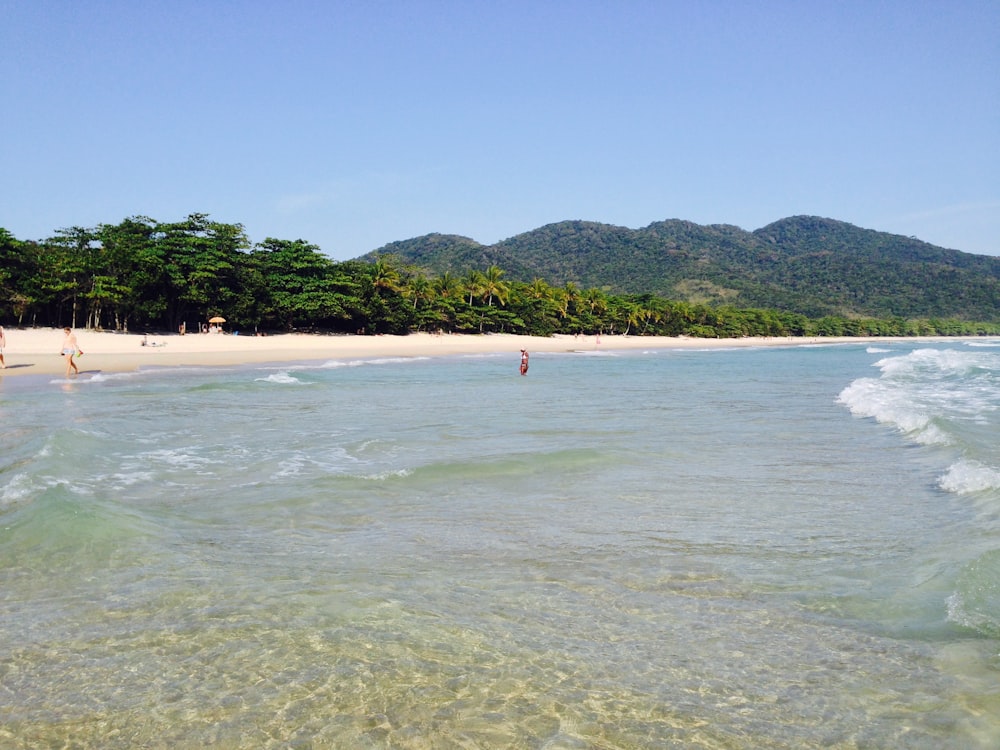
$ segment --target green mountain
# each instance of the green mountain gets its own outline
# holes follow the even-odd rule
[[[538,277],[557,287],[568,283],[618,294],[651,293],[673,299],[705,304],[793,311],[813,317],[828,315],[918,318],[935,317],[982,321],[1000,321],[1000,258],[970,254],[938,247],[913,238],[860,228],[844,222],[809,216],[785,218],[752,232],[730,225],[702,225],[672,219],[636,229],[584,221],[566,221],[544,226],[487,247],[463,236],[434,234],[389,244],[363,257],[367,261],[389,254],[438,276],[446,271],[459,275],[494,264],[505,270],[507,279],[528,282]]]

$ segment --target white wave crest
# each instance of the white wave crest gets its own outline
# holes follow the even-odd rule
[[[399,469],[397,470],[389,470],[375,474],[364,475],[358,478],[373,481],[377,481],[379,482],[397,478],[404,478],[413,474],[412,470],[408,469]]]
[[[945,474],[939,478],[939,486],[946,491],[958,494],[967,494],[991,490],[1000,489],[1000,470],[980,463],[976,461],[962,460],[950,466]]]
[[[910,393],[904,389],[888,387],[879,379],[863,378],[853,382],[840,393],[838,401],[846,406],[856,416],[873,418],[880,423],[893,425],[914,440],[926,444],[942,444],[948,442],[948,437],[932,424],[930,415],[916,407]]]
[[[854,415],[873,418],[882,423],[893,425],[915,442],[934,445],[953,444],[963,422],[980,421],[988,414],[1000,408],[1000,357],[990,352],[949,349],[918,349],[903,355],[886,357],[873,364],[882,371],[880,378],[863,378],[853,382],[840,393],[838,401],[847,406]]]
[[[21,473],[14,476],[7,481],[0,491],[0,508],[11,506],[24,500],[36,491],[36,487],[29,475]]]
[[[280,384],[286,384],[299,385],[304,384],[285,370],[280,372],[272,373],[266,377],[254,379],[258,382],[266,382]]]
[[[364,359],[348,360],[330,360],[321,365],[321,369],[330,369],[342,367],[356,367],[370,365],[399,364],[403,364],[429,360],[431,357],[423,356],[416,356],[412,357],[395,357]]]
[[[89,382],[98,383],[105,382],[124,381],[133,380],[139,376],[138,371],[120,372],[99,372],[94,373],[89,379]]]
[[[993,352],[971,351],[963,351],[952,349],[917,349],[904,356],[888,357],[875,363],[887,377],[944,377],[965,375],[977,369],[1000,369],[1000,359]]]

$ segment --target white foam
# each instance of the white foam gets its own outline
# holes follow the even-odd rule
[[[956,592],[946,599],[947,611],[947,619],[951,622],[992,636],[997,632],[998,626],[996,616],[982,611],[972,602],[967,601],[967,597],[962,592]]]
[[[918,375],[928,377],[964,376],[978,369],[1000,369],[1000,357],[991,352],[962,351],[951,349],[917,349],[904,356],[885,358],[875,364],[888,376]]]
[[[277,372],[262,378],[256,378],[256,382],[266,382],[278,384],[283,384],[302,385],[303,383],[288,372],[283,370],[284,371]]]
[[[972,460],[960,460],[950,466],[945,474],[939,478],[939,486],[946,491],[958,494],[967,494],[992,490],[1000,489],[1000,470]]]
[[[7,480],[0,491],[0,507],[6,507],[22,501],[29,497],[36,489],[30,475],[21,473],[15,475]]]
[[[134,370],[127,372],[109,372],[111,373],[99,372],[95,373],[89,378],[89,382],[99,383],[102,382],[109,382],[135,379],[140,374]]]
[[[413,472],[409,469],[400,469],[396,470],[391,470],[371,475],[367,475],[360,477],[367,480],[382,481],[395,478],[404,478],[410,476]]]
[[[978,341],[967,341],[961,342],[966,346],[984,348],[1000,348],[1000,340],[992,339],[994,340]]]
[[[321,369],[329,369],[343,367],[355,367],[369,365],[377,365],[409,363],[429,360],[431,357],[421,356],[413,357],[400,357],[380,358],[349,360],[331,360],[321,365]]]
[[[106,383],[111,382],[132,380],[139,376],[139,371],[119,372],[104,372],[100,371],[94,372],[82,371],[79,375],[68,377],[70,378],[59,378],[48,381],[51,384],[56,385],[77,384],[81,385]]]
[[[925,444],[949,444],[953,442],[952,431],[947,428],[957,420],[982,420],[983,415],[1000,408],[1000,392],[997,387],[1000,370],[1000,357],[991,352],[945,349],[917,349],[907,354],[880,359],[873,365],[881,370],[881,378],[863,378],[855,381],[841,392],[837,401],[846,405],[855,416],[870,417],[882,423],[894,425],[914,441]]]
[[[108,483],[120,487],[126,487],[146,482],[151,482],[154,478],[154,473],[147,471],[136,471],[129,473],[115,473],[108,477]]]
[[[880,423],[892,425],[918,442],[929,444],[948,443],[948,437],[932,424],[929,414],[922,410],[907,390],[888,386],[880,379],[863,378],[853,382],[840,393],[838,401],[848,407],[855,416],[873,418]]]
[[[188,469],[195,468],[202,468],[214,464],[218,464],[223,462],[221,458],[217,459],[195,453],[182,449],[168,449],[164,448],[144,453],[139,456],[141,461],[147,461],[171,467]]]
[[[301,472],[307,461],[301,456],[297,455],[279,462],[278,470],[273,474],[272,479],[298,476]]]

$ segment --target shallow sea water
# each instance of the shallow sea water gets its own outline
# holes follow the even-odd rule
[[[93,376],[72,382],[10,378],[0,384],[0,747],[685,748],[994,748],[1000,740],[1000,348],[957,342],[946,345],[834,346],[698,351],[535,354],[528,377],[518,377],[516,355],[321,363]]]

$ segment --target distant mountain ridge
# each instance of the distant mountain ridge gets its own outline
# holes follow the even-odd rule
[[[751,232],[732,225],[701,225],[681,220],[666,220],[638,229],[585,221],[564,221],[544,226],[488,246],[464,236],[436,234],[390,243],[360,259],[369,261],[389,254],[438,276],[446,271],[459,275],[494,264],[503,269],[508,280],[529,282],[538,277],[557,287],[568,283],[616,294],[653,294],[690,302],[792,311],[815,317],[826,315],[920,318],[940,317],[984,321],[1000,321],[1000,258],[941,248],[914,238],[861,228],[836,220],[812,216],[797,216],[783,219]]]

